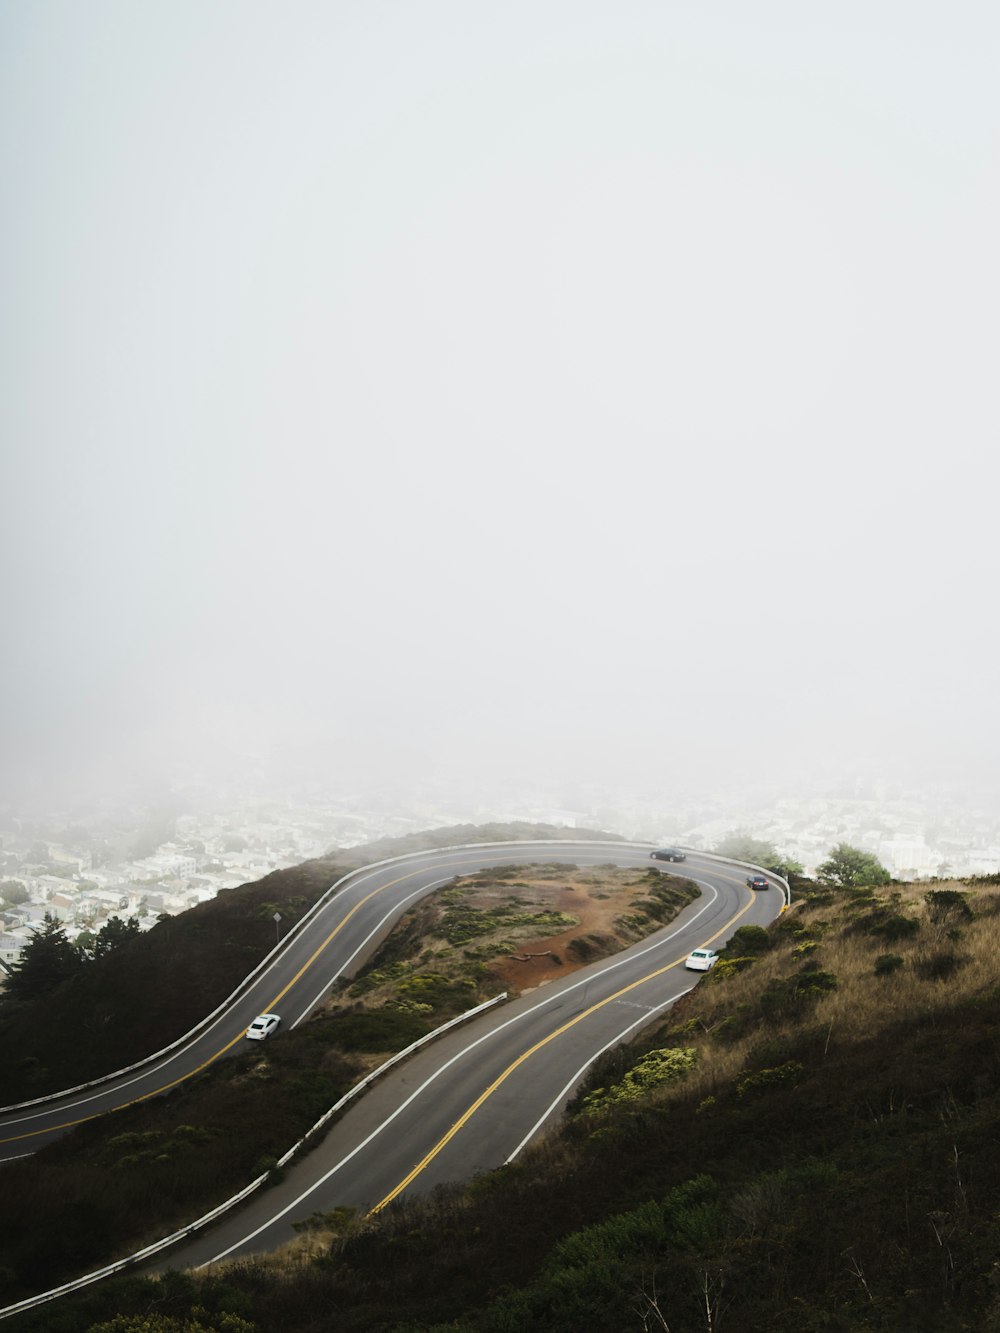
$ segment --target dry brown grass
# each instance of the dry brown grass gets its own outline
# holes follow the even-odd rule
[[[697,1049],[699,1059],[694,1072],[682,1083],[658,1092],[657,1100],[667,1103],[696,1096],[706,1098],[729,1086],[742,1071],[757,1066],[808,1026],[821,1036],[824,1053],[876,1036],[903,1019],[927,1019],[994,991],[1000,983],[1000,898],[993,891],[976,894],[955,883],[901,885],[877,893],[867,908],[847,891],[836,891],[833,902],[803,903],[775,923],[775,946],[747,970],[697,987],[677,1008],[659,1033]],[[836,989],[811,998],[787,1017],[777,1018],[761,1012],[761,994],[802,972],[805,965],[836,976]],[[878,905],[919,922],[919,931],[910,938],[888,939],[867,932],[858,919]],[[962,920],[958,912],[937,921],[926,897],[931,889],[963,892],[974,917]],[[899,955],[903,965],[888,975],[875,975],[876,958],[888,954]],[[746,1031],[729,1039],[733,1015],[745,1014]]]

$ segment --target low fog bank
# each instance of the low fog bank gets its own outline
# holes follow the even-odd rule
[[[878,773],[923,792],[961,788],[975,804],[993,784],[1000,747],[996,538],[1000,194],[995,169],[997,7],[973,3],[958,24],[913,5],[813,7],[788,3],[606,6],[543,0],[485,8],[438,0],[415,6],[58,4],[0,9],[0,167],[6,187],[0,254],[0,487],[5,647],[0,659],[0,792],[43,809],[108,791],[170,791],[200,774],[204,790],[365,791],[405,803],[428,792],[565,806],[577,791],[640,793],[666,811],[686,794],[839,788]]]
[[[31,746],[4,754],[0,802],[23,816],[138,804],[182,808],[246,798],[334,805],[356,799],[399,812],[453,810],[458,818],[493,818],[518,808],[590,811],[630,805],[668,813],[704,800],[737,823],[744,813],[791,798],[905,795],[925,808],[1000,806],[1000,789],[992,753],[975,745],[975,731],[937,738],[904,717],[807,717],[741,691],[697,710],[689,692],[686,707],[673,712],[667,700],[627,697],[603,712],[568,690],[547,702],[491,698],[483,671],[476,674],[485,691],[481,707],[451,708],[448,697],[355,699],[345,708],[344,696],[298,701],[300,707],[275,716],[262,707],[240,711],[232,698],[159,717],[138,717],[128,731],[115,730],[112,718],[91,713],[84,725],[67,723],[57,735],[37,733]]]

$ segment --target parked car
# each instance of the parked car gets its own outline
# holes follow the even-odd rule
[[[667,847],[652,851],[649,856],[653,859],[675,862],[682,862],[686,860],[686,853],[675,847]]]
[[[766,890],[770,888],[770,882],[765,876],[748,876],[745,882],[747,887],[753,890]]]
[[[280,1025],[280,1016],[272,1013],[264,1013],[255,1018],[246,1031],[246,1039],[260,1041],[265,1039],[274,1033]]]
[[[714,950],[702,947],[691,952],[685,962],[685,967],[690,970],[701,971],[709,971],[718,961],[719,954]]]

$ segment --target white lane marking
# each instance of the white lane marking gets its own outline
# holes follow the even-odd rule
[[[50,1103],[48,1108],[13,1120],[3,1120],[2,1125],[4,1129],[55,1115],[63,1117],[77,1108],[106,1096],[124,1090],[145,1079],[157,1079],[160,1073],[176,1060],[189,1053],[195,1044],[205,1039],[225,1020],[231,1017],[232,1008],[218,1017],[212,1025],[200,1032],[193,1042],[175,1052],[161,1063],[151,1067],[121,1083],[105,1084],[102,1090],[56,1108]],[[378,875],[378,870],[361,874],[360,878],[347,887],[349,891],[366,880]],[[275,960],[275,964],[256,981],[248,994],[267,978],[279,960]],[[344,892],[333,898],[328,906],[344,904]],[[54,1130],[62,1126],[54,1125]]]
[[[439,887],[450,882],[455,876],[449,875],[422,887],[409,895],[391,908],[350,957],[328,979],[312,1001],[291,1025],[292,1028],[296,1027],[316,1008],[324,994],[353,961],[394,912],[405,906],[413,899],[423,894],[429,894]],[[535,853],[522,853],[529,865],[535,858]],[[481,866],[481,858],[476,858],[468,863],[475,866]]]
[[[650,1008],[650,1012],[632,1022],[585,1062],[571,1078],[539,1119],[505,1161],[509,1165],[530,1141],[548,1118],[562,1103],[593,1063],[614,1046],[621,1043],[630,1032],[650,1020],[651,1015],[673,1004],[694,987],[689,987],[659,1005]]]
[[[259,1235],[300,1205],[374,1140],[433,1083],[451,1067],[486,1041],[498,1035],[509,1027],[555,1002],[563,999],[573,991],[591,984],[596,979],[665,946],[677,935],[686,930],[716,903],[720,895],[714,885],[701,884],[711,892],[712,896],[690,920],[663,938],[626,958],[620,958],[597,973],[592,973],[507,1020],[502,1024],[477,1038],[452,1057],[430,1076],[360,1143],[321,1177],[314,1181],[296,1198],[253,1231],[198,1267],[200,1269],[224,1259],[235,1250],[250,1243]]]
[[[387,920],[398,910],[405,907],[412,899],[431,892],[436,888],[449,882],[454,876],[448,876],[416,890],[396,904],[387,912],[347,960],[329,977],[314,998],[290,1026],[294,1028],[313,1012],[326,992],[384,925]]]
[[[191,1043],[177,1050],[160,1063],[149,1067],[120,1083],[104,1083],[101,1089],[81,1098],[56,1106],[50,1101],[45,1108],[28,1115],[9,1120],[4,1119],[1,1124],[4,1130],[26,1124],[39,1119],[55,1116],[63,1119],[78,1109],[107,1096],[127,1089],[148,1079],[154,1081],[174,1062],[189,1053],[193,1047],[210,1036],[219,1025],[231,1017],[232,1008],[217,1017],[211,1025],[198,1033]],[[383,873],[385,867],[377,867],[370,870],[360,869],[355,878],[320,911],[317,921],[331,909],[344,906],[347,895],[353,890]],[[288,955],[281,955],[254,983],[248,991],[247,996],[268,978],[279,961],[283,961]],[[519,850],[522,859],[529,861],[538,859],[536,848]],[[477,856],[466,860],[460,860],[454,864],[481,866],[483,857]],[[422,873],[431,867],[416,867],[414,874]],[[53,1132],[64,1127],[61,1123],[53,1125]],[[591,857],[602,854],[595,849]],[[511,860],[518,859],[512,855]]]

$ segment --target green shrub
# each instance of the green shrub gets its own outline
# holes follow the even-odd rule
[[[876,976],[880,976],[889,975],[899,970],[904,964],[903,958],[897,954],[884,954],[878,956],[875,961],[874,971]]]
[[[895,912],[887,915],[884,919],[869,926],[868,933],[893,941],[910,938],[919,932],[920,924],[916,919],[907,917]]]
[[[741,1097],[763,1094],[775,1087],[792,1085],[800,1081],[806,1071],[800,1062],[792,1060],[776,1067],[764,1069],[741,1077],[737,1083],[737,1095]]]
[[[768,951],[772,946],[773,942],[769,932],[764,927],[757,925],[745,925],[738,928],[731,937],[726,946],[727,953],[731,950],[733,954],[742,956],[760,954]]]
[[[918,959],[914,963],[914,970],[922,979],[931,981],[944,980],[949,980],[963,964],[965,960],[950,949],[938,949],[925,958]]]
[[[925,896],[931,921],[937,923],[951,919],[970,920],[973,914],[965,894],[954,890],[931,890]]]
[[[451,979],[439,973],[422,973],[411,977],[399,984],[398,993],[402,999],[429,1006],[435,1011],[466,1008],[475,999],[475,982],[464,978]]]
[[[388,1006],[380,1009],[351,1013],[334,1014],[324,1025],[332,1041],[344,1051],[380,1052],[401,1050],[431,1031],[431,1024],[421,1015],[404,1012]]]
[[[620,1082],[608,1088],[598,1088],[584,1099],[584,1109],[586,1113],[600,1112],[610,1106],[639,1100],[647,1093],[655,1088],[679,1081],[691,1071],[697,1062],[697,1052],[693,1047],[655,1049],[644,1055],[625,1075]]]
[[[817,965],[808,963],[793,977],[770,981],[760,996],[761,1009],[766,1017],[774,1019],[792,1016],[807,1003],[837,988],[837,980],[834,974],[819,970]]]
[[[757,964],[758,958],[753,956],[732,957],[722,956],[707,976],[712,983],[723,983],[732,976],[747,970]]]

